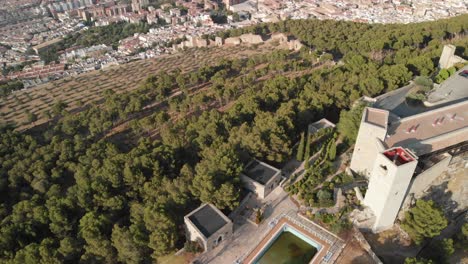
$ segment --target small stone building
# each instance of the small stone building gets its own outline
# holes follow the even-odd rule
[[[238,37],[230,37],[225,39],[224,43],[229,46],[229,45],[233,46],[234,45],[240,45],[241,43],[241,39]]]
[[[282,33],[273,33],[271,36],[271,40],[276,41],[277,41],[281,44],[289,42],[288,41],[288,36],[286,34]]]
[[[243,183],[245,188],[255,193],[259,198],[264,199],[272,191],[278,186],[281,180],[282,175],[280,170],[273,167],[263,162],[256,160],[254,160],[249,163],[241,174],[240,178]]]
[[[196,37],[195,40],[195,47],[207,47],[208,45],[208,41],[205,39],[200,37]]]
[[[232,236],[233,230],[233,225],[232,221],[213,205],[209,204],[202,204],[202,205],[184,217],[187,241],[197,241],[202,245],[205,252],[211,250],[217,246],[223,241]]]
[[[290,50],[299,51],[303,46],[303,45],[300,41],[296,39],[297,40],[290,40],[288,43],[289,48]]]
[[[253,44],[260,44],[264,42],[261,36],[249,33],[250,34],[244,34],[240,36],[242,43]]]

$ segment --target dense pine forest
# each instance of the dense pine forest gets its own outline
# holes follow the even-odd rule
[[[103,104],[88,105],[80,113],[68,113],[63,103],[58,101],[50,114],[52,121],[47,126],[19,133],[6,125],[0,129],[0,261],[8,263],[150,263],[182,246],[184,241],[183,216],[204,202],[209,202],[226,211],[234,209],[241,199],[239,174],[246,162],[253,157],[277,166],[294,157],[293,146],[309,123],[325,117],[337,122],[341,113],[340,127],[350,146],[356,129],[350,109],[354,101],[364,95],[375,96],[395,89],[406,84],[416,76],[434,76],[443,44],[451,43],[457,46],[460,56],[468,58],[468,15],[445,20],[409,25],[376,25],[337,21],[291,20],[222,33],[226,36],[250,32],[269,34],[273,32],[286,32],[301,40],[306,46],[300,52],[277,51],[244,59],[222,61],[212,66],[204,66],[192,72],[167,72],[149,76],[136,91],[120,94],[108,90]],[[130,129],[120,133],[114,128],[128,121]]]

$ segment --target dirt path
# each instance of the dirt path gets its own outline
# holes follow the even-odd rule
[[[172,99],[182,95],[182,93],[178,88],[167,98],[162,101],[154,102],[149,105],[145,106],[141,112],[133,114],[123,122],[119,123],[106,134],[105,138],[107,138],[123,132],[129,129],[129,125],[130,121],[136,119],[140,119],[150,115],[159,107],[163,107],[163,104],[170,101]],[[235,104],[236,100],[232,100],[222,105],[216,100],[207,106],[203,111],[204,111],[216,108],[219,112],[224,112],[228,110]],[[207,82],[200,85],[198,85],[189,89],[190,93],[187,96],[193,96],[201,92],[208,90],[210,86],[211,82]],[[170,113],[170,119],[174,122],[182,118],[186,118],[195,114],[195,111],[190,111],[183,115],[177,115],[177,113]],[[147,135],[154,140],[159,138],[159,128],[157,128],[147,131]],[[292,77],[299,74],[298,72],[286,72],[284,76]],[[264,76],[256,79],[254,83],[262,82],[267,79],[269,79]],[[318,68],[305,70],[299,72],[303,73],[311,71]],[[240,78],[247,75],[247,73],[241,75],[235,77]],[[326,65],[322,64],[317,66],[319,68]],[[274,76],[270,74],[266,76]]]

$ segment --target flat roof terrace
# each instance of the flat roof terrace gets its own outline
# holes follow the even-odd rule
[[[228,223],[224,217],[226,216],[222,215],[214,208],[209,204],[205,204],[200,208],[195,210],[195,211],[188,215],[188,219],[201,231],[206,238],[208,238],[221,228]]]
[[[256,181],[264,185],[272,178],[279,173],[281,171],[265,163],[255,160],[251,162],[250,162],[245,169],[244,168],[243,174]]]
[[[393,114],[403,118],[434,110],[438,108],[457,103],[468,100],[468,78],[459,75],[460,72],[464,70],[468,70],[468,66],[466,66],[439,85],[435,84],[433,89],[429,93],[426,102],[420,105],[414,105],[406,103],[406,98],[416,85],[412,83],[408,85],[376,97],[372,107],[382,109],[388,110]]]
[[[427,102],[433,105],[438,105],[454,101],[468,100],[468,79],[458,74],[464,70],[468,70],[468,66],[465,66],[449,78],[440,84],[439,87],[430,92],[428,96]]]

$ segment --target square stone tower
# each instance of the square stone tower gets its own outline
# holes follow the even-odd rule
[[[376,218],[373,227],[373,232],[380,232],[392,226],[396,218],[403,201],[406,195],[412,177],[418,162],[416,156],[407,149],[400,147],[395,147],[384,151],[378,154],[375,160],[373,169],[370,176],[369,185],[364,200],[364,205],[368,206],[373,212]]]

